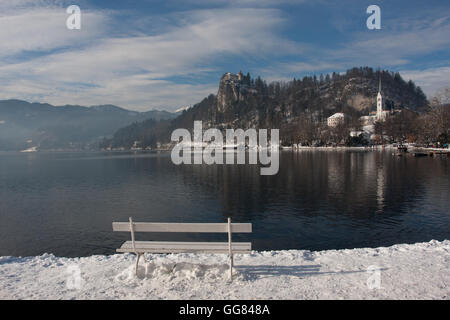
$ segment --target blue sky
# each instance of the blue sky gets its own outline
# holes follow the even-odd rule
[[[219,79],[224,72],[249,72],[254,76],[260,75],[267,80],[287,80],[305,75],[344,71],[355,66],[368,66],[398,71],[407,79],[413,79],[430,97],[439,89],[450,85],[450,2],[431,0],[400,1],[254,0],[170,0],[162,1],[142,0],[138,1],[72,0],[0,0],[0,100],[13,98],[57,104],[79,104],[83,105],[114,104],[133,110],[163,109],[173,111],[183,106],[195,104],[210,93],[216,93]],[[366,26],[366,9],[371,3],[381,7],[381,30],[368,30]],[[66,9],[71,3],[81,7],[81,30],[68,30],[65,23],[68,16]]]

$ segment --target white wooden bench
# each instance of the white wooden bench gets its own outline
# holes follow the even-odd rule
[[[229,267],[230,275],[230,279],[232,278],[233,254],[238,253],[247,253],[251,252],[251,242],[232,242],[232,233],[252,233],[252,223],[232,223],[229,217],[227,223],[156,223],[134,222],[130,216],[129,222],[112,222],[113,231],[131,232],[131,241],[124,242],[120,248],[115,251],[120,252],[128,252],[135,253],[137,257],[136,262],[135,270],[136,274],[140,257],[145,253],[182,253],[186,252],[203,253],[228,253],[230,260]],[[135,241],[135,232],[172,232],[195,233],[228,233],[228,242],[179,242],[157,241]]]

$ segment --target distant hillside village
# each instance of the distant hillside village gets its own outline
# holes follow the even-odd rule
[[[344,130],[344,135],[348,130],[348,135],[347,140],[342,140],[337,143],[342,144],[357,144],[361,145],[376,144],[380,143],[382,133],[380,129],[385,126],[388,119],[393,121],[394,117],[398,117],[403,112],[412,112],[407,108],[392,108],[389,110],[385,110],[384,101],[382,91],[382,82],[380,77],[379,82],[379,87],[376,99],[376,111],[371,111],[369,115],[359,116],[359,123],[352,127],[350,124],[351,117],[345,113],[341,112],[338,112],[327,118],[327,126],[334,129],[338,127],[343,127],[340,129]],[[404,137],[400,137],[400,143],[405,142],[406,136]],[[388,136],[384,136],[386,141],[390,140]]]
[[[180,116],[172,120],[157,121],[151,120],[133,124],[117,131],[111,139],[104,139],[99,147],[106,149],[143,149],[170,148],[173,144],[170,140],[170,133],[177,128],[192,130],[194,120],[203,120],[203,129],[216,128],[224,130],[228,128],[255,128],[280,129],[281,145],[288,146],[363,146],[384,144],[413,142],[422,146],[446,147],[448,143],[450,123],[449,101],[450,93],[448,88],[435,97],[428,101],[422,90],[411,81],[405,81],[398,72],[379,70],[375,71],[369,67],[348,69],[347,72],[305,77],[286,82],[272,82],[268,84],[260,77],[252,78],[249,73],[224,73],[220,80],[217,95],[211,94],[193,107],[183,110]]]

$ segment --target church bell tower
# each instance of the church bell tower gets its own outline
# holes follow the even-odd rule
[[[380,74],[379,85],[379,89],[377,97],[377,108],[376,117],[378,121],[383,120],[383,99],[381,91],[381,76]]]

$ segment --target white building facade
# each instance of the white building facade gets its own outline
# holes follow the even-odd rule
[[[343,124],[348,120],[348,116],[346,114],[342,113],[336,113],[331,116],[327,118],[327,125],[330,127],[335,127],[339,125],[339,124]]]

